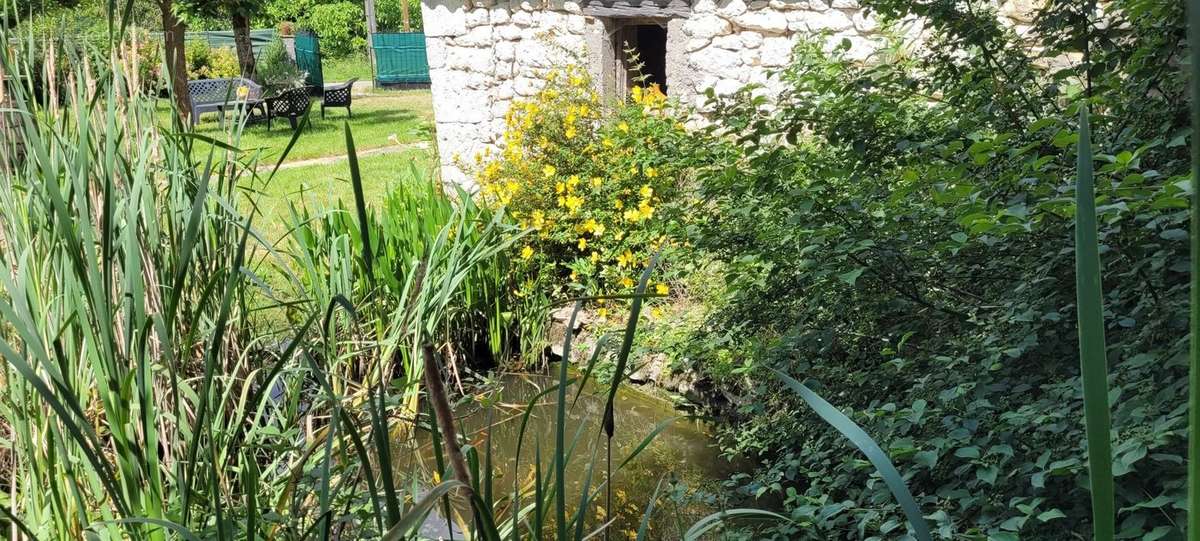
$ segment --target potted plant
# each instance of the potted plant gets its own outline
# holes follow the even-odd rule
[[[289,57],[294,61],[295,59],[295,23],[291,21],[281,21],[278,26],[278,35],[283,43]]]

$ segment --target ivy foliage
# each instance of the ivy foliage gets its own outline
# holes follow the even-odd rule
[[[797,523],[770,533],[781,539],[897,539],[907,530],[902,515],[872,468],[790,394],[764,376],[766,366],[784,370],[848,412],[893,455],[941,539],[1086,539],[1090,531],[1073,283],[1074,152],[1079,104],[1088,102],[1092,112],[1109,356],[1119,538],[1180,539],[1186,502],[1187,198],[1192,188],[1188,173],[1181,2],[1106,1],[1103,16],[1088,12],[1084,2],[1050,1],[1019,34],[982,1],[879,0],[865,3],[887,19],[919,18],[929,31],[928,47],[887,49],[866,66],[802,43],[792,66],[780,75],[788,90],[770,107],[749,88],[731,99],[713,98],[714,121],[695,149],[709,165],[698,170],[699,212],[713,216],[693,228],[692,240],[703,253],[720,261],[729,295],[711,325],[739,329],[740,366],[719,381],[738,406],[739,421],[724,436],[730,452],[760,457],[763,467],[738,482],[749,494],[778,497]]]

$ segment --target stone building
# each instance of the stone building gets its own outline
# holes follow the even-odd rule
[[[719,94],[730,94],[748,82],[763,84],[770,93],[779,84],[769,73],[788,64],[792,48],[799,36],[820,36],[832,45],[849,42],[849,56],[866,60],[882,43],[884,30],[876,19],[858,6],[857,0],[421,0],[443,181],[470,185],[474,183],[458,165],[485,149],[499,144],[505,116],[512,100],[536,94],[548,69],[572,61],[586,66],[603,96],[619,96],[628,90],[630,76],[626,50],[633,49],[644,63],[643,74],[661,85],[669,96],[685,103],[700,104],[709,87]],[[895,30],[912,34],[920,31],[913,23]]]

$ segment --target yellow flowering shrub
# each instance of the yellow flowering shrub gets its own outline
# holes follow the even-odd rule
[[[672,227],[672,202],[679,190],[681,169],[670,160],[671,150],[688,135],[659,87],[634,88],[626,102],[610,104],[600,102],[585,71],[576,65],[548,72],[545,88],[527,101],[516,101],[507,115],[502,151],[478,156],[475,171],[483,200],[493,207],[504,207],[511,218],[534,232],[514,248],[529,277],[521,288],[572,294],[604,294],[630,292],[650,257],[667,239]],[[666,285],[652,285],[652,291],[666,292]]]

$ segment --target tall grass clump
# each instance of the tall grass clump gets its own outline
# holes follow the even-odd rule
[[[65,70],[34,74],[27,41],[0,31],[0,39],[18,46],[0,53],[5,80],[0,188],[0,351],[0,457],[3,521],[29,539],[296,539],[312,537],[406,535],[430,502],[404,497],[386,474],[389,422],[383,392],[364,404],[335,389],[323,352],[337,349],[340,337],[319,331],[331,328],[336,306],[350,306],[341,295],[307,311],[294,326],[279,334],[255,327],[256,313],[284,309],[265,286],[264,276],[291,273],[254,226],[254,202],[242,187],[270,180],[256,177],[258,154],[238,151],[239,126],[217,141],[186,133],[182,122],[158,115],[156,100],[140,94],[119,47],[105,66],[69,61]],[[56,96],[28,82],[36,79],[56,81]],[[82,58],[80,50],[58,44],[69,58]],[[437,485],[428,494],[441,494],[454,487]]]
[[[194,157],[191,140],[159,125],[154,102],[141,96],[116,48],[111,65],[92,72],[85,62],[68,62],[66,72],[47,62],[35,77],[25,47],[0,53],[6,75],[5,164],[0,176],[0,307],[0,352],[6,360],[0,376],[0,413],[11,452],[6,479],[13,519],[40,538],[83,538],[86,531],[106,537],[162,538],[163,520],[201,531],[232,532],[233,509],[223,497],[250,497],[239,488],[264,434],[263,405],[245,399],[255,391],[251,353],[259,344],[245,326],[246,271],[250,220],[239,214],[235,187],[246,169],[223,150]],[[60,81],[61,95],[35,91],[29,80]],[[64,46],[61,54],[79,60],[86,51]],[[0,33],[7,42],[28,45],[16,36]]]

